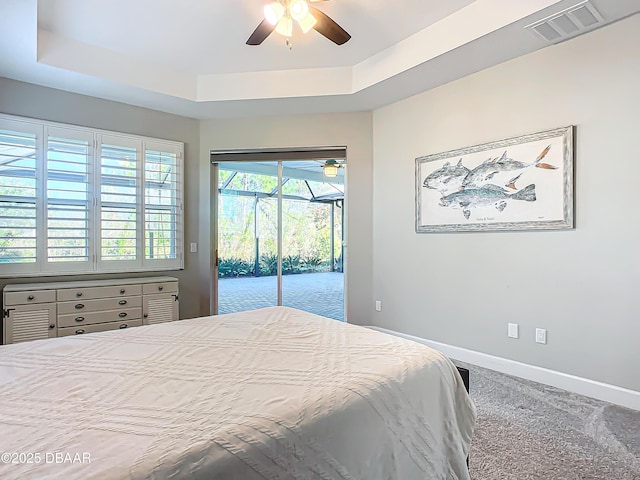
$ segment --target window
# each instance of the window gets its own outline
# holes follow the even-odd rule
[[[42,275],[179,269],[183,267],[182,154],[184,145],[180,143],[112,133],[0,115],[0,276],[20,274],[29,275]]]
[[[88,132],[79,132],[57,128],[45,128],[46,136],[46,159],[44,168],[46,200],[45,210],[46,214],[46,254],[47,264],[46,269],[56,272],[62,264],[67,271],[86,270],[91,261],[90,250],[89,225],[91,196],[90,182],[92,151],[92,138]]]
[[[30,128],[17,133],[10,125],[6,128],[0,123],[0,265],[9,263],[28,266],[35,264],[37,247],[36,230],[37,193],[36,182],[36,133]]]
[[[179,209],[180,188],[179,190],[178,151],[170,152],[160,146],[147,143],[144,155],[145,174],[145,200],[144,204],[145,212],[145,260],[169,261],[175,258],[180,247],[179,230],[177,226],[181,224],[182,220]]]

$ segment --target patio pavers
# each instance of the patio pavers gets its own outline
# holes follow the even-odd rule
[[[283,305],[303,310],[338,320],[344,321],[344,296],[343,292],[344,282],[342,273],[334,272],[283,275]],[[277,305],[276,276],[256,277],[224,278],[219,279],[219,314],[249,310]]]

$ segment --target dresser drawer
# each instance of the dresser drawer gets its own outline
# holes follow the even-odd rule
[[[56,301],[56,290],[32,290],[34,291],[5,292],[6,306],[54,302]]]
[[[142,294],[142,286],[138,284],[139,285],[130,285],[112,286],[81,288],[67,289],[61,289],[57,291],[57,297],[58,301],[68,301],[117,297],[122,297],[138,295]]]
[[[142,325],[142,320],[135,320],[112,322],[90,325],[58,328],[58,337],[91,333],[112,330],[123,329],[133,327],[137,327]]]
[[[119,321],[141,319],[142,317],[142,307],[134,307],[132,308],[126,308],[118,310],[112,310],[96,312],[86,312],[62,315],[58,315],[58,327],[74,327],[80,325],[87,325]]]
[[[85,312],[111,310],[115,310],[134,307],[141,307],[142,303],[142,296],[137,296],[135,297],[111,298],[105,299],[81,300],[70,302],[58,302],[58,315],[70,314],[75,313],[80,315]]]
[[[143,284],[143,294],[148,295],[148,294],[169,293],[178,293],[178,282],[162,282],[160,283],[155,283]]]

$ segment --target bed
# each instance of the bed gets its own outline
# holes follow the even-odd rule
[[[192,319],[129,329],[0,346],[0,479],[46,478],[51,479],[263,479],[364,479],[469,479],[466,461],[476,413],[453,362],[439,352],[408,340],[285,307],[273,307],[241,313]]]

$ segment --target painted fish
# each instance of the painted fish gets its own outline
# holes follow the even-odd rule
[[[535,184],[532,184],[515,193],[511,194],[498,185],[488,184],[478,188],[467,188],[442,197],[439,205],[444,207],[461,208],[464,216],[468,220],[471,214],[471,208],[478,208],[495,207],[500,213],[504,210],[509,200],[536,201]]]
[[[460,190],[463,181],[470,172],[468,168],[462,165],[462,159],[460,159],[458,163],[454,166],[447,162],[440,168],[434,171],[426,177],[423,183],[423,187],[437,190],[443,195],[445,195]]]
[[[484,162],[470,171],[462,182],[462,188],[474,188],[481,187],[489,183],[499,185],[516,190],[515,183],[526,170],[532,167],[547,169],[558,169],[555,166],[541,162],[550,150],[551,146],[547,146],[540,154],[534,163],[527,163],[515,160],[507,157],[506,150],[499,159],[489,159]]]

